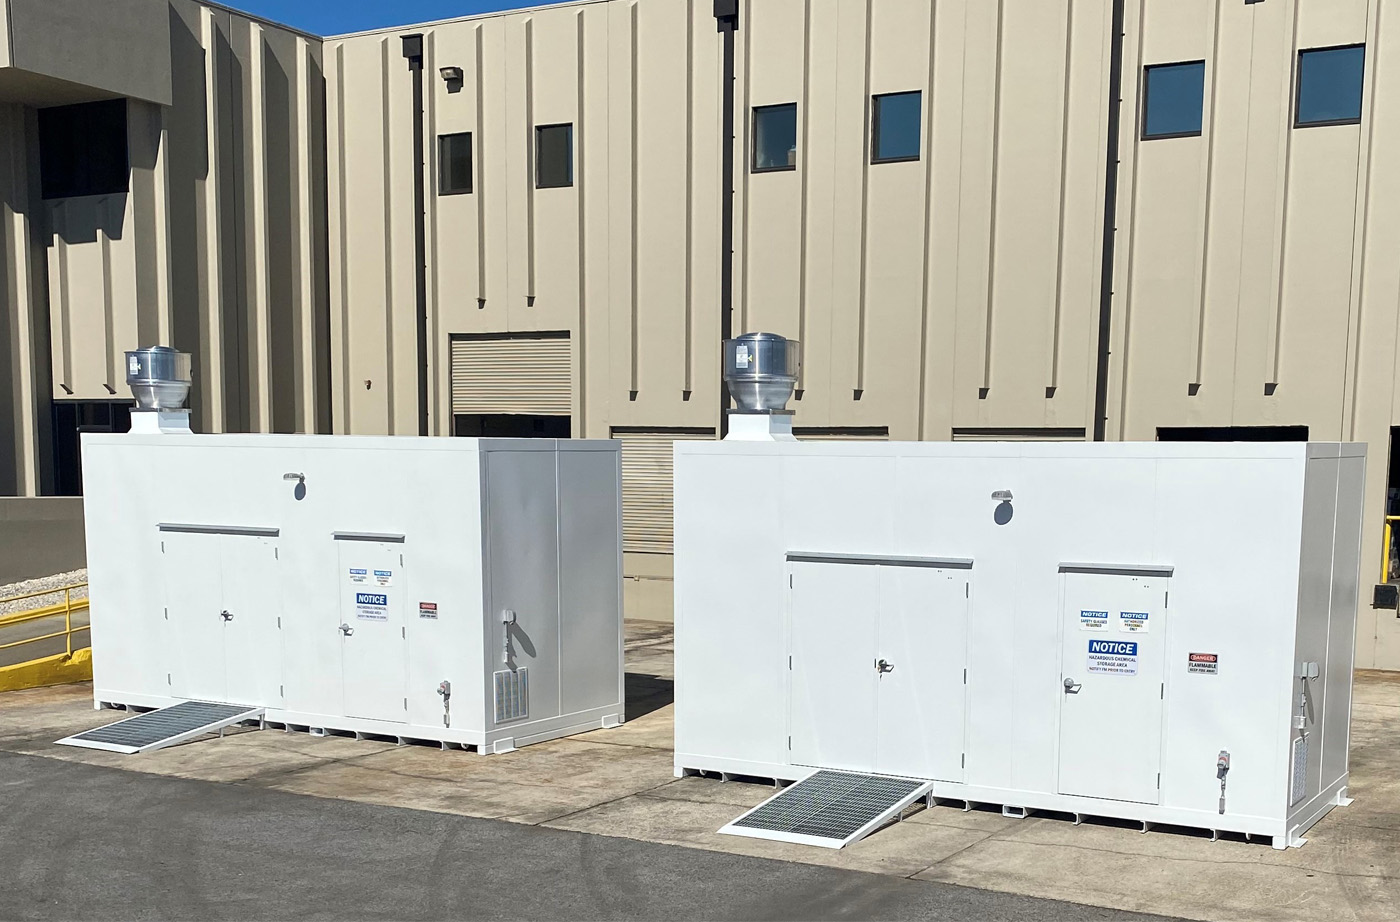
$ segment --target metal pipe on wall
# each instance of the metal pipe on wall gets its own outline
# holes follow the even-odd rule
[[[714,0],[713,10],[718,32],[722,35],[723,48],[721,152],[721,196],[720,289],[720,347],[733,336],[733,248],[734,224],[734,146],[735,34],[739,27],[739,0]],[[727,384],[722,374],[720,378],[719,434],[722,439],[727,433],[727,412],[731,402]]]
[[[1105,440],[1109,379],[1109,363],[1111,344],[1112,312],[1119,150],[1119,141],[1123,54],[1124,0],[1113,0],[1107,128],[1101,279],[1094,414],[1092,432],[1094,441]]]
[[[419,434],[426,437],[429,433],[429,412],[426,253],[424,153],[423,54],[423,34],[402,35],[403,55],[407,59],[413,82],[413,129],[415,272],[417,383],[419,426]]]

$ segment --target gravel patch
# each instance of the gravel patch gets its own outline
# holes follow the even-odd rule
[[[0,600],[49,589],[59,589],[63,587],[86,582],[87,573],[86,568],[0,586]],[[65,597],[61,590],[34,597],[8,602],[0,602],[0,616],[61,603]],[[71,599],[87,598],[87,586],[72,591]]]

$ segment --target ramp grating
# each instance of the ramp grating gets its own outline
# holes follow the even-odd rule
[[[194,701],[188,701],[128,718],[106,726],[58,740],[57,744],[99,749],[131,754],[165,748],[261,715],[265,708]]]
[[[932,782],[920,779],[827,770],[820,770],[790,786],[719,830],[723,833],[838,848],[864,837],[879,828],[897,813],[929,792]]]

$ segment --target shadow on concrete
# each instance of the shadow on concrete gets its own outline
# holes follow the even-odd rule
[[[674,681],[669,678],[648,674],[629,672],[625,674],[625,711],[627,720],[634,720],[667,706],[674,701]]]

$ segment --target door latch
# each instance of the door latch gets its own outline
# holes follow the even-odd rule
[[[1066,694],[1077,694],[1082,686],[1081,683],[1077,683],[1073,678],[1068,677],[1064,679],[1064,690]]]
[[[229,622],[233,620],[233,614],[226,610],[220,612],[221,619],[225,622]]]
[[[354,633],[354,629],[346,623],[342,623],[339,627],[340,632],[345,636],[350,636]]]
[[[892,672],[894,668],[894,664],[889,662],[882,658],[876,661],[875,667],[880,674]]]

